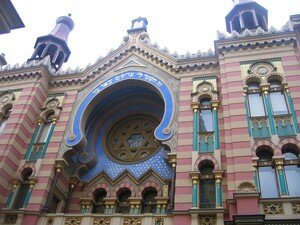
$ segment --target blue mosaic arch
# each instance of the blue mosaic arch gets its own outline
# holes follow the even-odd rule
[[[171,138],[173,134],[173,132],[170,128],[174,113],[174,104],[171,92],[170,92],[168,87],[159,79],[153,76],[143,72],[126,72],[115,76],[109,79],[97,86],[94,90],[90,92],[82,102],[77,111],[74,118],[72,130],[72,134],[66,139],[66,145],[71,147],[75,147],[79,145],[85,145],[83,140],[85,140],[84,131],[85,121],[84,114],[89,111],[89,107],[96,98],[108,88],[114,85],[123,81],[130,80],[136,80],[145,82],[151,85],[154,89],[158,91],[162,97],[164,102],[164,114],[162,119],[159,125],[155,130],[154,134],[157,139],[161,141],[165,141]]]

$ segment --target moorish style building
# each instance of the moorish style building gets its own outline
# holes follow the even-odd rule
[[[300,128],[300,15],[293,15],[281,31],[268,26],[268,11],[252,0],[236,1],[226,18],[227,34],[219,33],[215,45],[215,50],[202,53],[182,55],[174,54],[151,43],[147,29],[148,21],[144,18],[135,18],[120,47],[84,69],[63,70],[62,66],[68,59],[71,53],[67,43],[68,36],[74,27],[73,21],[68,15],[58,18],[52,33],[37,38],[32,56],[23,64],[1,66],[0,74],[0,224],[36,225],[226,225],[300,224]]]

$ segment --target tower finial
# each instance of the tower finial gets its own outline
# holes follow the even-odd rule
[[[68,16],[64,16],[60,17],[56,20],[56,25],[49,35],[38,37],[34,46],[35,50],[32,56],[28,61],[36,60],[40,60],[44,58],[49,55],[50,56],[51,64],[56,70],[60,69],[64,62],[68,62],[67,61],[71,53],[70,49],[69,49],[67,44],[68,36],[70,32],[74,27],[74,23],[70,16],[72,15],[68,13]]]

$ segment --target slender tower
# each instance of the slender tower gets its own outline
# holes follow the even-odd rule
[[[235,30],[236,32],[241,33],[246,29],[251,30],[257,29],[259,27],[266,31],[268,30],[268,11],[263,7],[254,1],[252,0],[233,0],[234,4],[235,4],[234,7],[229,13],[226,17],[226,27],[228,32],[231,33]]]
[[[34,52],[31,57],[28,61],[36,60],[40,60],[44,58],[49,55],[50,57],[52,67],[59,71],[64,62],[67,62],[71,52],[67,44],[68,37],[70,32],[74,27],[74,23],[69,14],[68,16],[64,16],[60,17],[56,20],[56,25],[50,34],[43,36],[38,37],[35,44],[34,48]]]

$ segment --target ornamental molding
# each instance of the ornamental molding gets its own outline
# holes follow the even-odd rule
[[[214,216],[201,216],[200,218],[199,225],[216,225],[216,217]]]
[[[91,225],[110,225],[111,221],[111,219],[106,217],[97,217],[93,219],[93,224]]]
[[[300,214],[300,202],[292,202],[292,206],[293,214]]]
[[[130,218],[125,218],[124,221],[123,225],[142,225],[142,220],[141,218],[137,218],[134,217]]]
[[[239,38],[237,37],[225,40],[220,40],[215,42],[216,48],[219,54],[223,54],[223,55],[235,53],[246,52],[252,52],[270,49],[271,48],[275,48],[295,47],[297,43],[296,37],[294,32],[284,32],[282,33],[265,35],[251,36],[247,36]]]
[[[284,214],[283,203],[279,202],[278,203],[272,202],[274,203],[264,203],[262,204],[263,206],[264,213],[268,215],[271,215]]]
[[[64,225],[80,225],[81,223],[82,218],[80,217],[68,217],[70,218],[66,218],[65,221]]]

